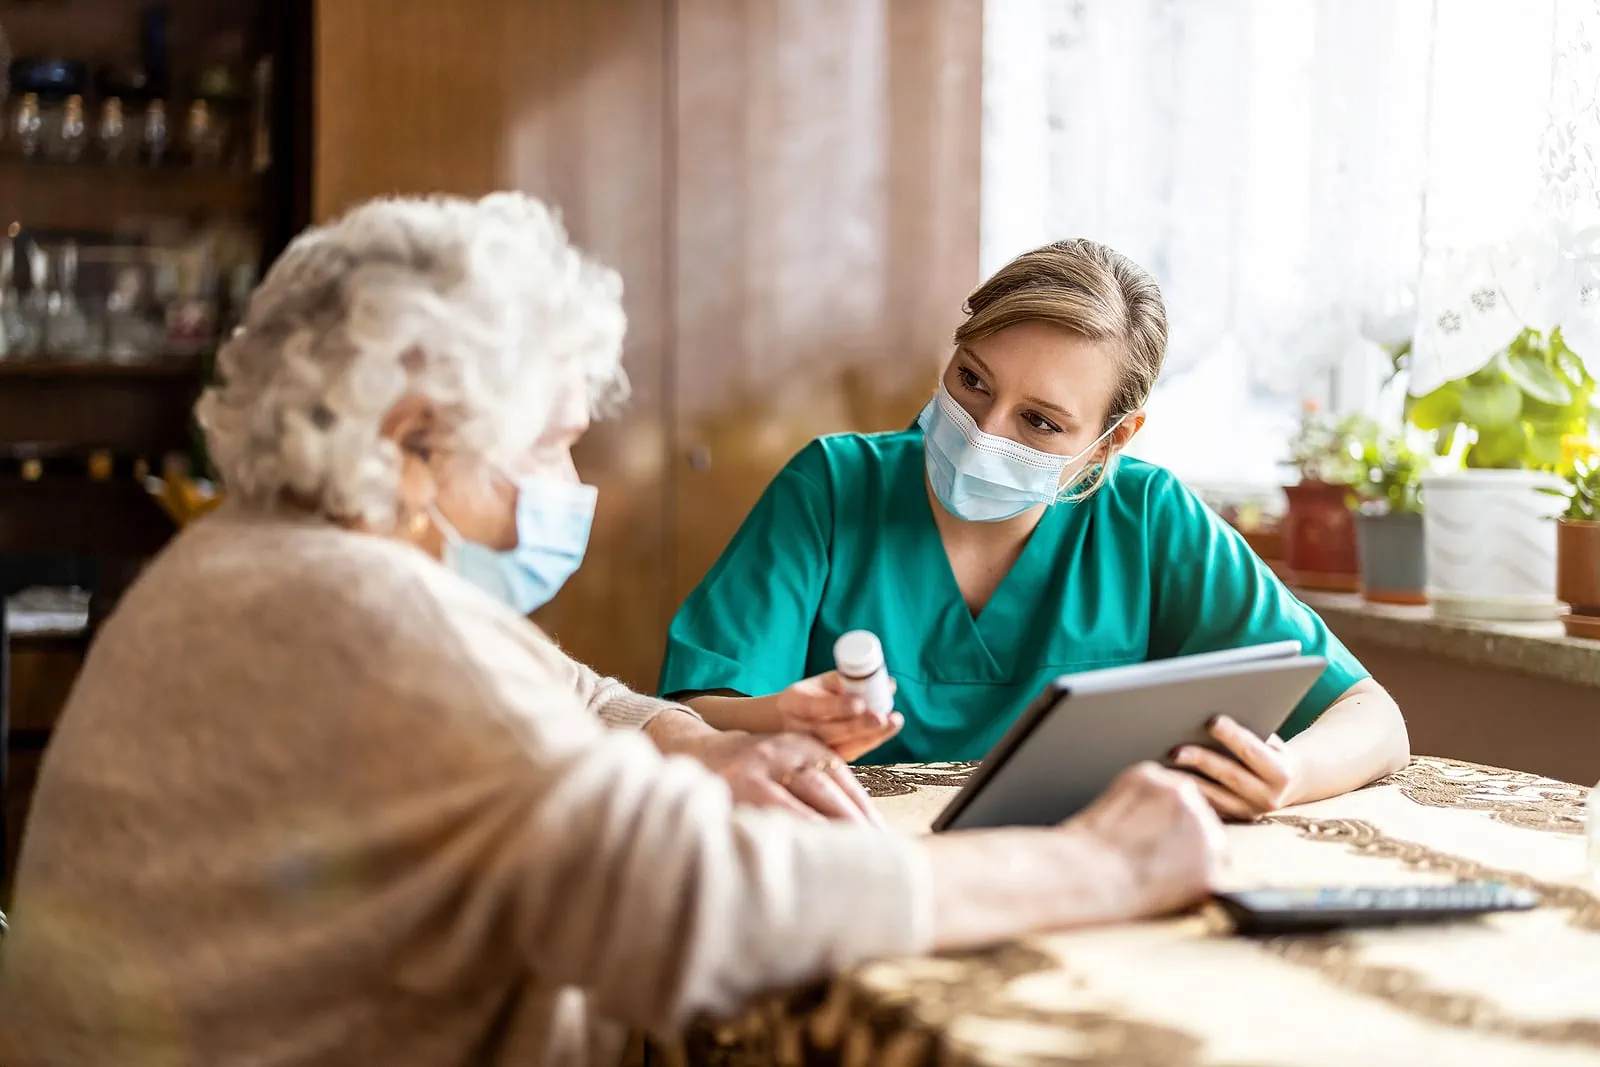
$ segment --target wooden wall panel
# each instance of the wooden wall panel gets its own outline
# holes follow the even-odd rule
[[[601,488],[600,514],[588,564],[542,619],[578,657],[643,687],[652,686],[669,613],[705,571],[771,476],[809,437],[833,430],[903,427],[926,402],[977,269],[982,0],[479,0],[469,5],[416,0],[323,0],[319,5],[316,200],[319,217],[381,193],[526,189],[562,205],[576,239],[624,274],[631,326],[626,364],[636,389],[626,412],[585,440],[579,468]]]
[[[982,0],[679,0],[676,194],[676,367],[672,385],[677,421],[674,597],[681,597],[699,580],[772,475],[812,436],[828,431],[906,426],[931,394],[964,298],[977,281]]]
[[[522,189],[560,207],[575,241],[623,274],[630,325],[625,356],[634,394],[624,414],[592,431],[579,450],[578,469],[600,488],[599,512],[588,563],[540,620],[580,659],[647,689],[654,685],[668,605],[664,395],[665,351],[665,110],[667,59],[665,0],[596,3],[589,0],[476,0],[460,4],[429,0],[322,0],[317,25],[316,210],[320,219],[377,194],[446,192],[472,196],[503,188]]]
[[[425,0],[322,0],[317,5],[315,32],[314,213],[324,220],[365,199],[384,194],[442,192],[477,196],[500,187],[509,178],[504,161],[507,110],[502,53],[509,4],[499,1],[471,4],[441,4]]]

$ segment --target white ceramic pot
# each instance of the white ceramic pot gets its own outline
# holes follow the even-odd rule
[[[1555,598],[1557,517],[1566,509],[1563,498],[1541,490],[1561,488],[1562,481],[1552,474],[1515,470],[1469,470],[1450,474],[1422,477],[1429,599],[1438,615],[1484,620],[1526,620],[1555,618],[1563,610]]]

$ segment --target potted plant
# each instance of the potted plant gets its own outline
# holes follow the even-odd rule
[[[1291,463],[1300,476],[1296,484],[1283,487],[1289,504],[1282,525],[1283,551],[1289,582],[1303,588],[1354,593],[1360,586],[1354,524],[1349,507],[1350,490],[1361,478],[1362,441],[1367,431],[1367,419],[1357,415],[1335,420],[1323,415],[1309,403],[1303,410],[1300,429],[1291,443]]]
[[[1563,504],[1550,493],[1562,487],[1561,475],[1572,469],[1568,443],[1573,436],[1591,437],[1598,413],[1592,405],[1596,385],[1581,360],[1565,344],[1558,328],[1548,336],[1527,328],[1478,371],[1407,401],[1407,421],[1422,430],[1438,431],[1441,448],[1462,465],[1458,472],[1422,476],[1429,595],[1438,614],[1475,619],[1550,619],[1561,612],[1555,597],[1556,523]]]
[[[1404,432],[1391,434],[1372,434],[1364,443],[1362,460],[1366,478],[1355,486],[1357,545],[1363,598],[1371,602],[1397,604],[1423,604],[1427,602],[1426,559],[1419,483],[1431,459],[1412,445]]]
[[[1567,509],[1557,525],[1557,551],[1556,596],[1568,605],[1569,611],[1562,619],[1565,630],[1571,636],[1600,640],[1600,460],[1591,458],[1575,462],[1565,493],[1568,499]]]

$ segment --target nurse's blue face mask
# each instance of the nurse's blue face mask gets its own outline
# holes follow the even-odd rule
[[[514,476],[502,474],[517,489],[516,512],[517,545],[503,552],[465,539],[431,504],[429,510],[446,540],[444,562],[450,569],[525,616],[548,603],[582,563],[591,531],[598,492],[593,486],[542,476]]]
[[[968,522],[994,522],[1012,518],[1031,508],[1055,503],[1063,496],[1063,472],[1089,454],[1123,422],[1119,420],[1077,454],[1063,456],[1032,449],[1013,440],[985,433],[942,384],[919,417],[918,424],[924,432],[926,470],[933,493],[948,512]]]

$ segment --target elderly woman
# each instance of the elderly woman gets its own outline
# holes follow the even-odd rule
[[[376,201],[296,241],[266,278],[199,411],[231,502],[181,535],[130,590],[92,649],[44,764],[16,887],[13,929],[0,960],[0,1061],[11,1067],[72,1067],[92,1063],[410,1065],[596,1063],[613,1060],[628,1026],[668,1033],[698,1013],[727,1012],[756,992],[880,956],[970,945],[1038,928],[1138,916],[1179,907],[1205,890],[1220,828],[1192,785],[1154,767],[1133,770],[1090,810],[1062,827],[908,839],[848,818],[865,800],[831,755],[806,738],[718,735],[684,709],[631,694],[569,659],[525,617],[576,568],[585,547],[595,493],[577,481],[570,453],[598,401],[616,395],[623,323],[617,278],[572,250],[555,218],[534,200],[500,194],[478,201]]]

